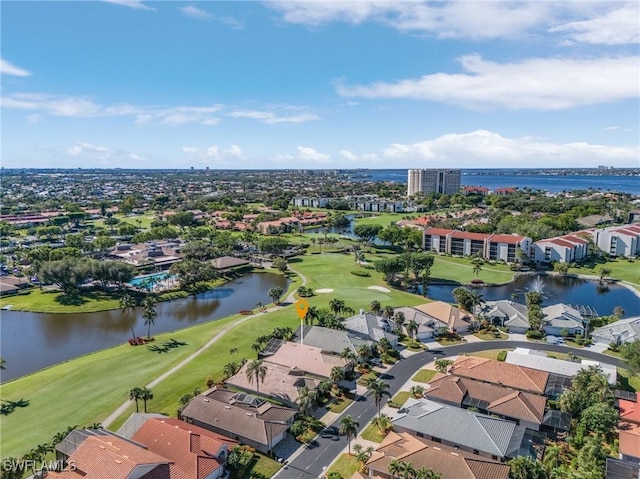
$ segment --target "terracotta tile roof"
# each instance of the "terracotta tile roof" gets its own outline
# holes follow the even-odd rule
[[[229,447],[238,442],[202,428],[177,419],[168,418],[164,419],[150,418],[142,425],[134,435],[132,439],[148,447],[150,451],[171,460],[176,466],[175,470],[176,478],[195,479],[203,479],[221,466],[222,462],[217,458],[224,446]]]
[[[425,230],[425,235],[446,236],[454,232],[456,230],[442,228],[430,227]]]
[[[320,348],[300,344],[292,342],[285,342],[275,353],[268,358],[268,362],[296,368],[302,371],[329,379],[331,371],[334,366],[344,367],[346,364],[346,360],[334,355],[324,353]]]
[[[467,232],[455,230],[451,236],[452,238],[467,239],[472,240],[483,241],[487,239],[489,235],[483,233],[479,233]]]
[[[515,235],[499,234],[494,234],[490,236],[489,241],[493,243],[519,244],[525,238],[522,236]]]
[[[640,403],[621,399],[618,402],[620,412],[620,416],[621,420],[640,424]],[[640,393],[636,393],[636,401],[640,401]]]
[[[461,407],[465,399],[476,399],[488,403],[485,409],[489,413],[539,424],[543,421],[546,403],[545,397],[538,395],[511,389],[498,385],[480,382],[467,378],[449,375],[435,378],[429,383],[430,387],[424,394],[427,398]]]
[[[619,426],[619,452],[625,455],[640,458],[640,425],[634,424],[627,422],[622,422]]]
[[[549,373],[530,368],[524,367],[489,359],[470,356],[459,356],[450,369],[451,374],[500,385],[539,394],[544,394],[547,381],[549,377]]]
[[[508,479],[509,469],[508,465],[437,443],[405,433],[390,432],[380,445],[367,463],[367,465],[375,474],[379,471],[383,477],[388,477],[388,466],[393,459],[397,459],[407,463],[411,463],[415,469],[422,467],[428,467],[441,474],[441,479]]]

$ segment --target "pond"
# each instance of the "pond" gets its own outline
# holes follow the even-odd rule
[[[568,277],[546,276],[537,276],[533,275],[520,277],[516,281],[502,286],[473,288],[480,293],[485,301],[506,300],[511,299],[518,302],[525,303],[524,294],[528,291],[536,288],[536,282],[540,282],[544,299],[543,306],[559,303],[582,306],[588,306],[596,310],[599,315],[611,315],[616,306],[621,306],[625,311],[625,317],[640,315],[640,298],[632,291],[621,285],[613,283],[602,284],[598,281]],[[450,285],[429,285],[427,296],[433,299],[448,302],[453,302],[452,291],[458,286]]]
[[[0,347],[8,369],[1,372],[3,382],[69,359],[126,342],[131,336],[129,323],[120,310],[113,310],[94,313],[69,314],[33,313],[3,310],[0,320]],[[151,334],[172,331],[232,315],[243,309],[253,309],[259,301],[265,304],[272,302],[266,291],[273,287],[280,286],[286,291],[291,282],[283,276],[271,273],[251,273],[198,295],[196,301],[191,297],[157,304],[157,316]],[[146,336],[147,329],[144,325],[141,308],[137,308],[134,329],[137,336]]]
[[[305,229],[304,232],[318,235],[331,234],[336,234],[349,239],[357,240],[359,238],[354,233],[355,222],[353,221],[356,215],[351,214],[344,217],[350,220],[350,224],[346,226],[314,227]],[[373,242],[375,245],[382,246],[388,245],[388,243],[375,238]]]

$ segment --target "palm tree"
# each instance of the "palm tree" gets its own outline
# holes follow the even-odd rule
[[[231,347],[233,348],[230,348],[229,353],[232,357],[233,360],[235,358],[235,354],[239,353],[239,348],[235,347]]]
[[[375,300],[373,300],[370,304],[370,309],[374,314],[379,315],[379,314],[381,310],[381,305],[379,301]]]
[[[482,267],[480,263],[478,262],[476,263],[475,263],[473,268],[473,272],[476,276],[478,278],[482,270]]]
[[[405,328],[410,337],[415,340],[415,335],[419,329],[419,325],[416,321],[412,319],[407,324]]]
[[[246,373],[247,379],[251,385],[255,377],[256,383],[256,389],[259,394],[259,385],[262,380],[263,383],[267,373],[267,367],[263,364],[263,360],[255,359],[250,362],[247,366]]]
[[[150,327],[155,324],[155,317],[158,315],[155,308],[156,300],[153,296],[148,296],[144,298],[142,305],[143,307],[143,312],[144,324],[148,326],[148,332],[147,339],[150,339]]]
[[[129,394],[129,398],[130,400],[134,400],[136,404],[136,412],[138,413],[139,411],[138,402],[141,398],[142,391],[140,387],[136,387],[132,389],[131,389]]]
[[[388,305],[383,308],[382,314],[384,318],[389,320],[393,318],[394,313],[394,309],[393,306]]]
[[[369,391],[368,394],[373,396],[374,402],[378,410],[378,416],[380,416],[380,412],[381,406],[382,401],[385,396],[390,397],[390,393],[388,391],[389,385],[383,381],[379,379],[369,382],[368,387]]]
[[[345,377],[345,373],[342,367],[338,366],[334,366],[331,371],[330,374],[330,379],[335,386],[337,387],[338,383],[344,379]]]
[[[360,363],[365,363],[367,359],[371,356],[371,348],[366,344],[362,344],[358,347],[357,354],[357,355],[360,361]]]
[[[120,298],[119,306],[122,312],[128,319],[132,334],[132,338],[135,339],[136,337],[135,332],[133,327],[132,314],[131,314],[136,305],[136,302],[134,297],[127,293]]]
[[[143,402],[144,406],[144,412],[147,413],[147,401],[153,399],[153,394],[152,390],[146,387],[142,388],[141,387],[140,398]]]
[[[378,342],[376,346],[379,354],[382,355],[388,354],[393,350],[393,346],[387,338],[383,337]]]
[[[310,413],[315,407],[317,403],[317,396],[315,392],[311,390],[306,386],[302,386],[304,387],[298,389],[298,397],[295,401],[296,404],[300,413],[306,416],[310,415]]]
[[[404,479],[408,479],[414,475],[416,471],[415,470],[412,463],[403,463],[402,474]]]
[[[341,312],[342,312],[345,307],[345,302],[342,300],[335,298],[329,302],[329,307],[331,311],[335,316],[337,318]]]
[[[340,420],[339,433],[347,437],[348,443],[348,452],[351,456],[351,440],[357,436],[358,429],[359,423],[353,419],[349,414]]]
[[[415,475],[415,479],[440,479],[441,477],[440,473],[437,472],[432,469],[425,466],[423,466],[414,471]]]
[[[392,478],[398,477],[400,474],[404,469],[404,462],[400,460],[396,459],[394,459],[389,463],[388,467],[388,471],[390,474]]]
[[[395,314],[393,318],[393,319],[396,326],[395,326],[397,330],[401,331],[403,325],[405,321],[405,314],[400,311],[396,313]]]
[[[273,300],[274,304],[279,305],[281,296],[284,294],[284,289],[281,287],[277,286],[270,289],[269,289],[267,293],[269,297]]]
[[[600,279],[601,281],[611,274],[611,269],[607,268],[601,268],[599,272]]]
[[[390,417],[384,414],[380,414],[380,415],[376,417],[372,420],[372,424],[377,427],[382,434],[386,434],[390,430],[391,430],[393,425]]]

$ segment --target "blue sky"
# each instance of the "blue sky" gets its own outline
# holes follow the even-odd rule
[[[640,111],[639,4],[635,2],[544,1],[516,2],[480,0],[468,2],[375,1],[343,2],[188,2],[113,0],[56,2],[2,1],[1,26],[2,167],[242,168],[412,168],[445,167],[477,168],[536,167],[640,166]]]

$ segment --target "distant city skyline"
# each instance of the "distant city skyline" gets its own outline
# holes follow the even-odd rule
[[[81,2],[2,1],[1,101],[2,107],[2,166],[8,168],[90,168],[303,169],[403,168],[410,169],[528,168],[640,167],[640,57],[638,53],[640,5],[636,2],[507,1],[395,2],[363,1],[353,2],[242,2],[210,1],[188,2],[121,0]]]

